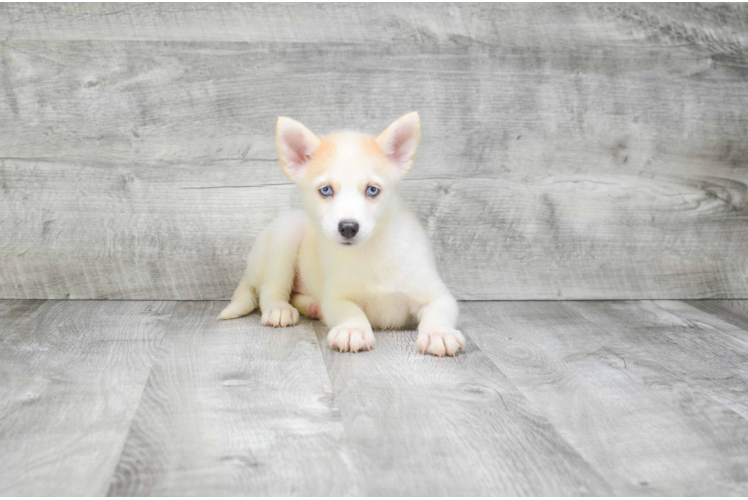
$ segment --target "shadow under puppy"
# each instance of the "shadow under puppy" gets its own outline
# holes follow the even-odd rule
[[[456,328],[458,304],[439,277],[430,243],[418,220],[400,199],[397,190],[399,182],[411,168],[421,135],[420,116],[414,112],[399,118],[377,137],[346,131],[319,138],[299,122],[282,116],[277,121],[276,144],[282,169],[288,178],[299,185],[305,210],[287,212],[276,219],[258,237],[248,257],[246,271],[228,306],[220,314],[220,319],[232,319],[248,314],[260,304],[263,325],[283,327],[298,324],[299,312],[311,318],[322,319],[331,327],[327,338],[330,348],[354,352],[370,349],[374,342],[373,328],[402,328],[415,317],[419,321],[417,345],[421,352],[438,356],[453,355],[464,346],[464,336]]]

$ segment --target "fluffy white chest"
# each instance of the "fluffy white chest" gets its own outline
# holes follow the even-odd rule
[[[387,294],[371,294],[359,298],[357,302],[359,306],[363,309],[374,328],[383,329],[389,329],[405,327],[410,324],[419,305],[414,303],[412,299],[405,294],[396,292]]]
[[[409,273],[393,255],[353,254],[341,256],[326,254],[324,248],[320,249],[318,235],[309,227],[300,249],[298,267],[301,281],[306,292],[321,303],[326,293],[353,301],[363,310],[374,327],[382,329],[402,327],[408,324],[421,305],[409,292],[408,282],[412,285]]]

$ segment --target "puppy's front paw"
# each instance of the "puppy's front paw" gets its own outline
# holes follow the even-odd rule
[[[429,354],[441,357],[445,355],[455,356],[459,349],[464,349],[465,338],[459,330],[447,327],[438,327],[419,332],[417,339],[417,345],[422,354]]]
[[[280,327],[284,327],[296,325],[299,320],[299,311],[288,303],[279,303],[272,306],[263,312],[261,320],[264,326]]]
[[[344,323],[331,329],[327,338],[331,350],[337,346],[340,352],[357,352],[361,350],[370,350],[374,342],[374,336],[370,326],[363,327],[360,325],[348,324]]]

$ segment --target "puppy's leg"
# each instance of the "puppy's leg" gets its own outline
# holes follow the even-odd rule
[[[297,325],[299,318],[299,311],[289,303],[296,270],[296,262],[300,245],[304,235],[306,223],[306,218],[300,213],[294,212],[277,219],[274,223],[270,235],[263,268],[263,279],[259,289],[259,303],[262,313],[262,322],[264,326],[283,327]]]
[[[263,324],[269,326],[288,326],[297,324],[299,315],[297,310],[288,303],[295,273],[295,263],[299,247],[304,235],[306,220],[302,212],[289,212],[277,218],[258,236],[248,257],[245,273],[232,298],[231,304],[222,311],[219,318],[228,319],[239,317],[250,313],[258,306],[257,295],[259,295],[259,304],[263,313],[262,320]]]
[[[285,267],[282,266],[283,262],[278,262],[278,268],[268,281],[263,284],[260,289],[259,300],[260,306],[262,313],[262,324],[266,326],[281,327],[296,325],[299,319],[299,312],[289,302],[294,270],[293,262],[290,263],[290,272],[291,276],[289,277]]]
[[[362,350],[370,350],[374,342],[374,335],[369,321],[362,309],[352,301],[342,300],[331,300],[323,302],[322,311],[326,323],[332,327],[329,332],[327,338],[330,349],[336,347],[342,352],[350,351],[355,352]]]
[[[458,306],[456,300],[450,295],[445,295],[425,305],[418,313],[419,321],[417,345],[422,354],[430,354],[441,357],[445,355],[455,356],[457,351],[464,346],[465,340],[463,334],[455,328],[458,314]]]
[[[303,315],[311,319],[322,319],[322,316],[319,304],[309,295],[298,293],[294,293],[291,297],[291,304]]]

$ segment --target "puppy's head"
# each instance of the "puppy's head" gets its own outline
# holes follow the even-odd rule
[[[393,123],[377,137],[353,132],[341,132],[319,138],[299,122],[282,116],[277,121],[276,143],[282,168],[287,177],[300,187],[306,212],[329,241],[344,248],[353,248],[366,242],[375,232],[378,222],[386,215],[389,204],[394,197],[398,182],[411,168],[421,135],[419,115],[413,111]]]

